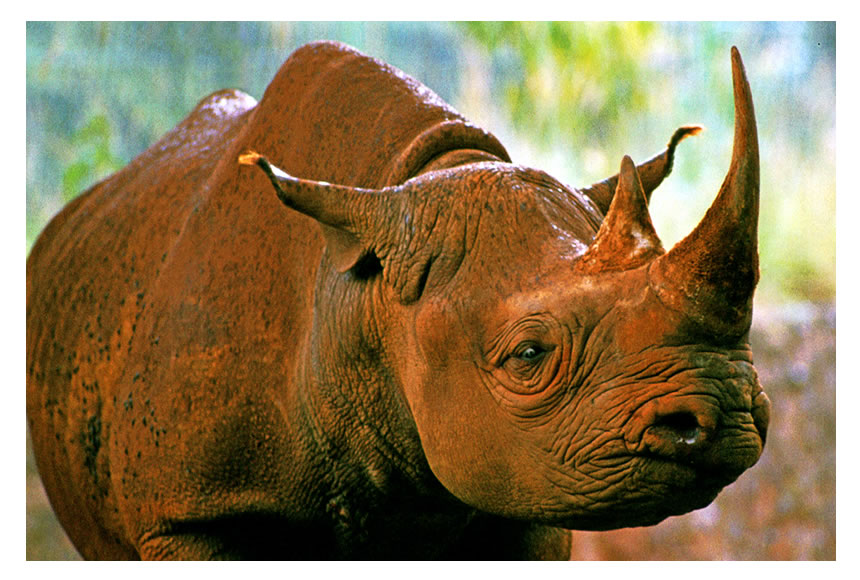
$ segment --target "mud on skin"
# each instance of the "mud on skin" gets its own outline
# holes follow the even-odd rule
[[[301,47],[287,59],[259,102],[238,91],[220,91],[203,100],[185,121],[123,169],[77,197],[46,227],[27,260],[27,412],[38,468],[58,518],[85,559],[568,558],[571,529],[601,529],[654,524],[668,516],[703,507],[759,459],[769,420],[769,403],[758,382],[747,340],[757,279],[758,149],[752,98],[739,53],[732,49],[736,126],[731,166],[710,210],[690,235],[666,252],[647,213],[651,194],[671,170],[677,146],[700,127],[682,126],[663,152],[639,164],[623,156],[619,173],[591,186],[575,189],[536,169],[515,165],[495,136],[473,125],[416,80],[343,44],[320,42]]]

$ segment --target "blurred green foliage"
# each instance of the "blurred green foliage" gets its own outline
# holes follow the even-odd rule
[[[470,22],[461,24],[465,32],[486,48],[494,63],[499,80],[497,94],[503,95],[513,124],[545,143],[565,143],[581,132],[598,137],[619,122],[619,112],[625,110],[641,110],[647,103],[649,86],[640,81],[639,57],[654,35],[656,24],[645,22],[608,23],[516,22]]]
[[[708,131],[680,147],[673,176],[659,189],[652,202],[652,217],[665,245],[669,247],[693,228],[713,199],[729,163],[732,129],[732,98],[728,48],[735,43],[742,51],[756,102],[762,157],[762,199],[760,235],[762,277],[757,301],[833,300],[835,287],[835,23],[774,22],[734,23],[553,22],[375,23],[136,22],[28,23],[27,31],[27,250],[47,221],[74,195],[129,161],[181,120],[207,94],[226,87],[239,88],[258,98],[290,52],[308,41],[325,38],[343,41],[399,67],[429,86],[471,119],[499,135],[517,162],[541,168],[574,186],[583,186],[615,173],[623,154],[640,161],[658,152],[679,124],[704,123]]]
[[[106,115],[100,114],[93,117],[78,131],[71,136],[71,143],[78,155],[78,159],[66,167],[62,177],[62,197],[65,202],[71,201],[75,197],[98,176],[109,174],[123,167],[125,163],[111,151],[111,128]]]

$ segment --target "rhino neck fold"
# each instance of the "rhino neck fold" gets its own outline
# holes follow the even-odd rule
[[[333,476],[339,480],[363,480],[361,487],[382,492],[392,487],[394,481],[399,489],[411,488],[413,493],[422,496],[435,491],[433,478],[426,463],[410,415],[391,374],[386,368],[380,317],[373,307],[379,298],[372,285],[355,281],[351,275],[341,275],[324,264],[318,274],[313,326],[306,347],[302,348],[302,362],[299,369],[298,403],[312,428],[303,434],[324,456],[340,458],[340,466]]]
[[[501,161],[510,162],[510,158],[502,145],[492,134],[460,118],[436,124],[421,132],[392,162],[385,181],[390,185],[399,184],[421,173],[454,167],[462,164],[480,161]]]
[[[380,547],[366,545],[364,538],[402,526],[402,513],[424,513],[417,523],[418,533],[440,538],[434,547],[440,554],[474,515],[475,510],[453,497],[432,474],[423,454],[414,424],[391,374],[379,368],[384,362],[382,332],[372,304],[376,298],[372,290],[330,279],[332,269],[322,267],[316,290],[327,288],[325,295],[317,298],[316,309],[328,312],[337,305],[350,304],[355,307],[346,312],[341,308],[335,317],[316,316],[308,342],[302,349],[302,360],[297,371],[296,411],[306,428],[299,434],[310,457],[316,457],[320,484],[313,502],[318,513],[333,521],[340,548],[363,559]],[[404,555],[417,548],[407,541],[417,531],[403,529]],[[419,553],[415,557],[437,557],[430,553]]]

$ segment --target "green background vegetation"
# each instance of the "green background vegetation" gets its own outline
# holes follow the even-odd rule
[[[292,49],[317,39],[341,40],[398,67],[426,84],[471,120],[497,134],[517,163],[541,168],[577,188],[615,173],[625,153],[640,162],[661,150],[677,126],[698,122],[708,130],[680,146],[672,176],[657,190],[651,204],[652,218],[667,248],[695,227],[714,197],[730,163],[733,115],[729,50],[733,44],[740,48],[752,87],[759,126],[762,172],[760,236],[761,270],[753,342],[762,379],[774,402],[775,427],[763,460],[708,508],[637,534],[632,531],[578,536],[576,557],[693,558],[832,558],[835,554],[835,385],[834,381],[835,291],[835,23],[718,23],[394,23],[124,23],[28,23],[26,36],[27,128],[27,252],[47,221],[82,190],[126,164],[181,120],[207,94],[226,87],[239,88],[258,98]],[[28,518],[28,558],[64,558],[73,554],[51,518],[29,461],[28,509],[44,514]]]

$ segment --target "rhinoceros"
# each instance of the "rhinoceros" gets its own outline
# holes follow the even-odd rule
[[[283,65],[259,102],[237,90],[220,91],[204,99],[177,127],[124,168],[72,200],[45,228],[27,259],[27,416],[38,468],[59,521],[82,556],[88,559],[456,559],[567,558],[573,529],[596,530],[648,525],[705,506],[760,458],[769,418],[769,402],[757,380],[748,340],[758,268],[757,233],[759,182],[757,135],[750,90],[738,51],[731,49],[736,129],[731,166],[713,205],[690,235],[665,252],[648,215],[649,196],[671,170],[676,147],[697,126],[681,126],[662,153],[638,165],[625,155],[618,174],[581,190],[567,186],[539,170],[513,164],[502,144],[405,73],[340,43],[318,42],[297,49]]]

